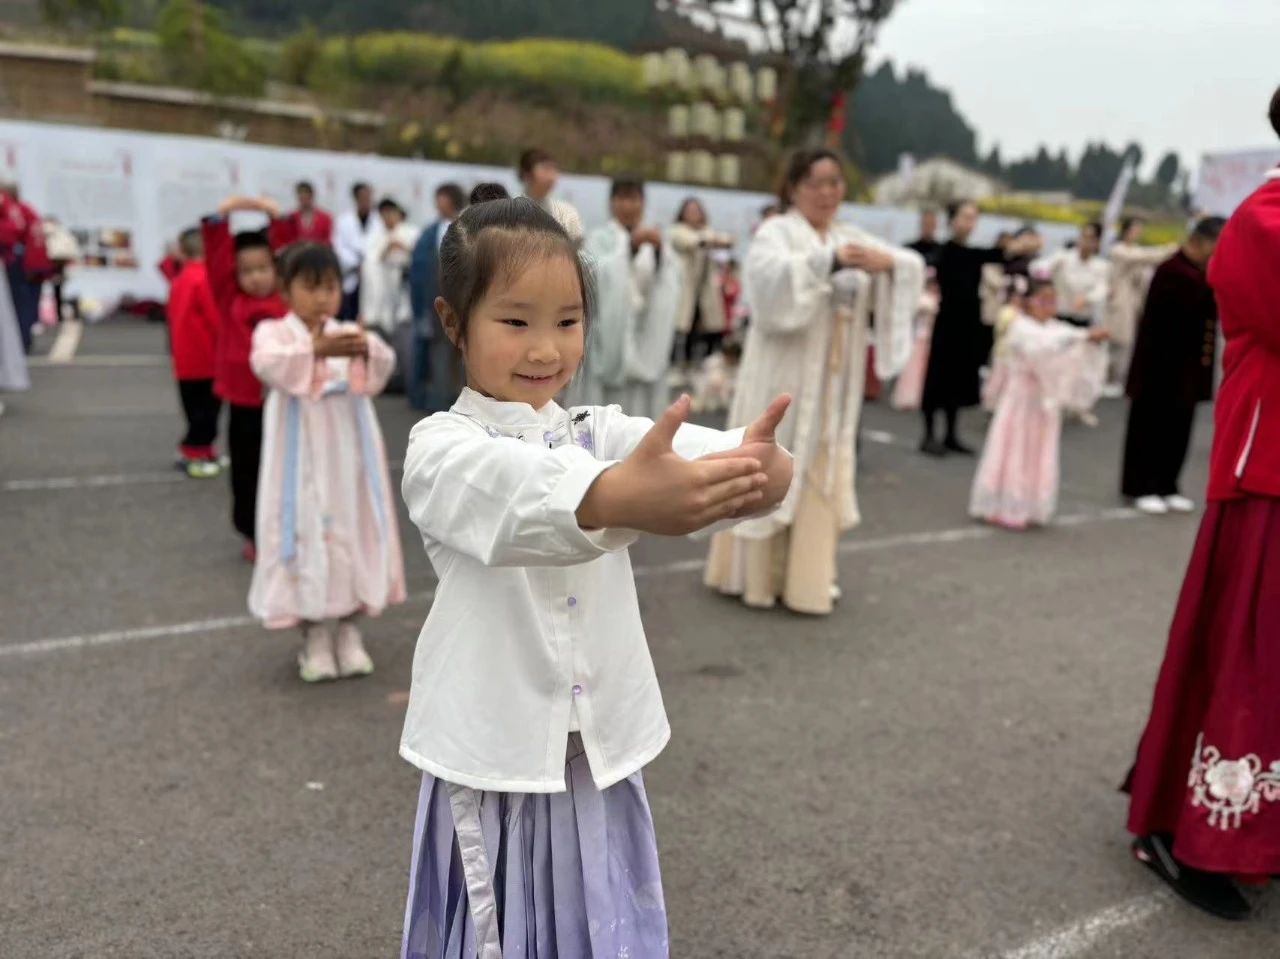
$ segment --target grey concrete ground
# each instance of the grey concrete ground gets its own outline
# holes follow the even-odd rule
[[[703,590],[693,569],[701,548],[682,541],[645,541],[635,548],[642,604],[674,731],[673,744],[645,773],[660,835],[675,957],[825,957],[1267,957],[1280,950],[1280,909],[1266,892],[1256,921],[1228,927],[1166,900],[1127,854],[1123,798],[1115,792],[1139,733],[1196,519],[1140,520],[1114,511],[1122,405],[1106,403],[1100,429],[1067,428],[1061,527],[1016,536],[971,525],[964,515],[972,461],[927,461],[914,452],[915,418],[870,407],[860,484],[866,523],[843,544],[840,607],[828,620],[749,611]],[[305,689],[293,673],[294,636],[266,633],[244,620],[248,574],[228,522],[225,483],[188,481],[167,469],[180,424],[159,328],[123,325],[88,329],[73,365],[35,367],[32,393],[8,399],[0,439],[0,958],[68,957],[391,957],[398,949],[417,776],[396,754],[410,659],[433,577],[402,514],[413,601],[367,627],[379,671],[367,680]],[[399,459],[413,419],[398,396],[378,404],[393,461]],[[1186,487],[1202,488],[1210,430],[1201,422]]]

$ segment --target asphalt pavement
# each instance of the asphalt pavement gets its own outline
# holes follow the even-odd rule
[[[1068,959],[1072,957],[1271,957],[1280,953],[1280,892],[1261,891],[1254,920],[1228,926],[1167,899],[1128,854],[1124,798],[1116,792],[1139,734],[1198,517],[1137,518],[1116,496],[1124,404],[1106,401],[1098,428],[1066,427],[1060,524],[1018,535],[973,524],[965,517],[973,460],[928,460],[916,452],[917,418],[874,403],[866,411],[859,490],[865,523],[841,542],[841,604],[829,619],[750,611],[701,587],[699,543],[649,539],[634,547],[642,609],[674,732],[671,745],[645,772],[659,837],[675,958]],[[181,420],[160,326],[118,323],[87,328],[71,363],[35,362],[30,393],[6,397],[0,434],[0,959],[391,957],[398,954],[418,774],[396,755],[413,649],[434,581],[417,536],[400,508],[411,601],[366,626],[377,672],[367,679],[307,688],[296,679],[294,635],[265,632],[250,621],[244,602],[250,575],[229,522],[226,482],[188,480],[170,468]],[[401,396],[377,401],[391,460],[398,465],[414,417]],[[1211,423],[1203,411],[1185,489],[1203,490]],[[973,411],[964,423],[976,439],[984,418]]]

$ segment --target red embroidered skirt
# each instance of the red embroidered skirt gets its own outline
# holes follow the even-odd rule
[[[1127,786],[1131,799],[1128,827],[1136,836],[1166,831],[1175,835],[1174,855],[1185,864],[1211,872],[1255,875],[1280,873],[1280,498],[1258,497],[1208,504],[1184,582],[1155,691],[1152,709]]]

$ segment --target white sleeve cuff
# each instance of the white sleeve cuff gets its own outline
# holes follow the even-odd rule
[[[596,555],[620,551],[629,547],[640,537],[638,531],[623,529],[584,530],[579,524],[576,512],[591,486],[602,473],[616,465],[617,461],[591,460],[568,468],[556,484],[549,498],[548,518],[553,526],[573,549]]]

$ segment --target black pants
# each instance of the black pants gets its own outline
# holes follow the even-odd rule
[[[360,287],[358,283],[352,291],[343,293],[338,318],[341,319],[354,321],[358,319],[360,299]]]
[[[33,342],[33,331],[39,319],[39,304],[41,284],[29,281],[20,259],[7,267],[7,276],[10,293],[19,326],[22,344],[25,352],[30,353]]]
[[[1065,314],[1059,314],[1058,319],[1071,325],[1078,328],[1089,328],[1093,325],[1092,318],[1085,316],[1084,317]]]
[[[1179,493],[1178,480],[1188,453],[1195,411],[1195,406],[1163,397],[1133,399],[1130,404],[1125,442],[1122,478],[1122,492],[1125,497],[1135,498],[1152,495],[1166,497]]]
[[[221,410],[221,400],[213,394],[213,379],[179,380],[178,385],[182,406],[187,422],[187,431],[180,445],[182,455],[187,458],[213,458],[213,445],[217,435],[219,414]]]
[[[231,461],[230,478],[232,497],[232,519],[234,528],[243,536],[251,541],[255,538],[255,513],[263,427],[263,411],[261,407],[252,407],[230,404],[228,431],[228,449]]]

